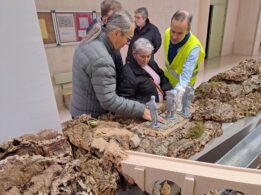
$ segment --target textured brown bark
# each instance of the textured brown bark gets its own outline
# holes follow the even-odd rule
[[[193,106],[195,110],[192,116],[192,120],[209,120],[219,122],[233,122],[247,116],[254,116],[261,112],[261,59],[250,59],[242,62],[237,66],[223,73],[221,73],[211,79],[207,82],[202,84],[197,88],[195,102]]]
[[[0,194],[113,194],[117,194],[118,185],[124,177],[128,183],[133,184],[134,180],[121,172],[121,161],[126,157],[125,150],[132,150],[167,156],[182,158],[187,158],[199,151],[212,139],[222,135],[221,123],[235,121],[246,116],[254,116],[261,112],[261,60],[246,60],[233,69],[212,78],[209,82],[201,84],[196,91],[196,97],[194,102],[192,119],[188,120],[178,116],[178,121],[168,122],[159,129],[155,130],[148,127],[148,123],[138,120],[122,118],[118,116],[107,115],[97,120],[85,115],[73,120],[63,123],[63,132],[46,130],[34,135],[26,135],[11,140],[0,145]],[[168,194],[168,183],[162,181],[160,187],[156,191],[162,194]],[[192,129],[197,130],[193,135]],[[160,188],[165,184],[164,189]]]

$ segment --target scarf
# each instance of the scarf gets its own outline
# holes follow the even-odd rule
[[[171,64],[171,63],[177,54],[178,50],[186,43],[190,36],[190,33],[187,33],[182,41],[176,44],[172,44],[170,40],[168,55],[168,60],[170,64]]]

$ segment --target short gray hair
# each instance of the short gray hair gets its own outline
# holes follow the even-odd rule
[[[150,41],[147,39],[143,38],[139,38],[139,39],[135,41],[133,45],[132,50],[134,53],[138,53],[142,51],[145,51],[151,53],[153,52],[154,48]]]
[[[121,10],[122,8],[122,7],[121,3],[115,0],[103,0],[105,1],[101,2],[100,6],[101,10],[101,15],[102,17],[107,16],[109,15],[107,14],[111,11],[115,12]]]
[[[136,9],[134,13],[137,14],[138,13],[142,14],[143,19],[144,18],[148,18],[148,12],[147,8],[143,7],[140,8],[137,9],[137,11]]]
[[[106,30],[105,28],[106,33],[108,33],[118,28],[122,31],[122,32],[127,33],[130,31],[131,26],[133,22],[133,18],[131,16],[127,11],[123,10],[116,12],[111,15],[108,19],[108,23],[106,25]]]
[[[181,21],[181,22],[185,20],[186,19],[188,23],[188,30],[192,29],[191,28],[191,25],[193,17],[192,14],[191,15],[188,11],[184,10],[179,10],[172,16],[171,23],[173,19],[178,20],[176,21]]]

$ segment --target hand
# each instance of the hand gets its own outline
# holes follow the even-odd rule
[[[169,90],[165,92],[166,94],[166,99],[167,97],[168,96],[176,96],[177,92],[175,89],[170,89],[172,90]]]
[[[180,86],[175,87],[175,89],[176,89],[178,93],[184,93],[185,91],[186,86],[178,85]]]
[[[150,115],[150,110],[146,108],[145,107],[144,112],[142,118],[148,121],[152,121],[151,114]]]
[[[150,110],[146,108],[145,108],[142,118],[148,121],[152,121],[151,114],[150,115]],[[159,115],[158,120],[159,122],[165,124],[166,120],[160,116]]]
[[[166,122],[166,121],[163,117],[159,116],[158,119],[159,122],[163,124],[167,123]]]
[[[172,94],[176,95],[178,92],[174,87],[173,89],[169,90]]]

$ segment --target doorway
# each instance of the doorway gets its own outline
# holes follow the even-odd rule
[[[227,0],[211,0],[210,2],[209,13],[208,32],[207,36],[206,49],[206,59],[209,59],[221,56],[222,46],[224,31],[225,22],[227,6]]]

